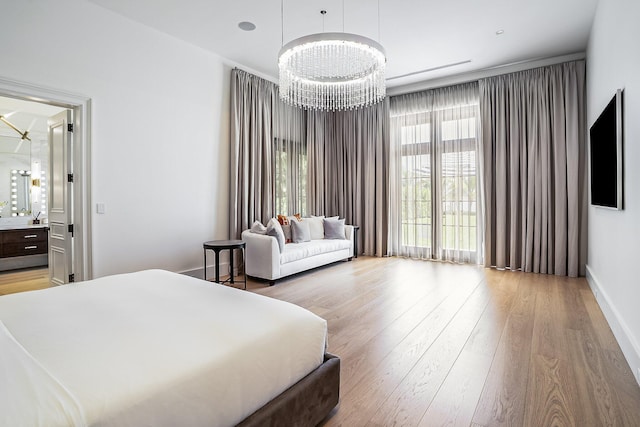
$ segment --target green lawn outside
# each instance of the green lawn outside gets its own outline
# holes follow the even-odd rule
[[[477,218],[475,213],[471,213],[467,215],[460,215],[457,220],[462,223],[456,225],[456,215],[452,214],[444,214],[442,231],[443,245],[445,249],[455,249],[475,251],[477,246],[476,227],[476,222]],[[431,217],[414,218],[411,222],[404,222],[402,225],[402,244],[406,246],[430,247],[432,242],[431,229]]]

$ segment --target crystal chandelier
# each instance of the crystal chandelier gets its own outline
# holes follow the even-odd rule
[[[296,39],[283,46],[279,54],[279,84],[280,98],[289,104],[307,109],[326,111],[348,110],[372,105],[383,99],[386,91],[385,76],[386,57],[383,47],[378,43],[368,38],[358,35],[346,33],[318,33]]]

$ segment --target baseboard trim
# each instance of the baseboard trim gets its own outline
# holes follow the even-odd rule
[[[640,347],[632,335],[631,330],[612,303],[607,293],[602,286],[600,282],[588,265],[586,267],[586,277],[590,287],[615,337],[616,338],[638,384],[640,385]]]
[[[189,276],[201,279],[203,279],[203,275],[204,269],[199,267],[198,269],[182,271],[179,273]],[[220,276],[227,276],[229,271],[229,262],[220,262]],[[207,280],[212,280],[215,276],[215,265],[207,265]],[[238,267],[234,267],[234,274],[237,275],[238,273]]]

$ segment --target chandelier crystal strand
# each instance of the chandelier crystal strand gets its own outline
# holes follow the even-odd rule
[[[280,96],[283,101],[295,106],[314,110],[329,111],[348,110],[372,105],[383,99],[386,93],[385,76],[386,60],[384,50],[377,42],[362,36],[345,33],[322,33],[299,38],[287,44],[281,49],[279,57],[280,87]]]

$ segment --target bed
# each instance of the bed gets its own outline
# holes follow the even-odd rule
[[[337,404],[339,391],[339,358],[326,353],[327,322],[299,306],[163,270],[149,270],[135,273],[119,275],[37,291],[0,296],[0,425],[57,426],[245,426],[274,425],[301,426],[318,424]]]

